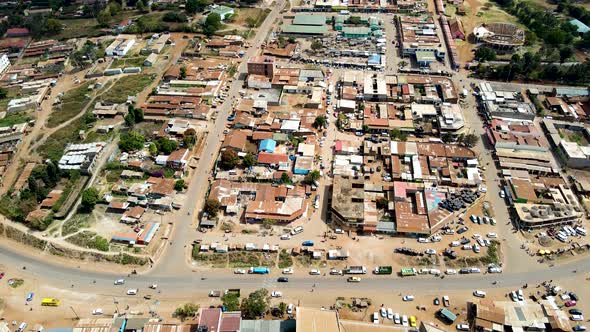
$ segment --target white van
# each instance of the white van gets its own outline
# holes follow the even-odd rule
[[[17,330],[17,332],[24,332],[27,326],[27,323],[23,321],[19,326]]]
[[[295,235],[299,234],[303,232],[303,228],[302,226],[298,226],[292,230],[291,231],[291,235]]]

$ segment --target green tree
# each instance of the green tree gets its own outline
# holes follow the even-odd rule
[[[386,209],[388,206],[389,201],[387,198],[383,197],[379,197],[376,201],[376,207],[379,209]]]
[[[319,50],[323,48],[323,45],[321,41],[317,39],[315,39],[311,44],[311,46],[310,46],[313,51],[315,51]]]
[[[165,138],[161,138],[156,141],[156,143],[159,151],[166,155],[168,155],[177,149],[178,145],[176,141]]]
[[[252,293],[250,293],[248,297],[243,299],[240,308],[244,319],[259,319],[267,312],[269,304],[269,297],[268,290],[264,289],[260,289]]]
[[[194,14],[194,13],[203,11],[209,2],[206,0],[187,0],[185,7],[186,12],[190,14]]]
[[[183,65],[180,69],[179,73],[180,77],[180,79],[185,79],[187,75],[187,68],[184,66]]]
[[[174,189],[177,191],[182,191],[185,187],[185,181],[182,179],[180,179],[175,182]]]
[[[322,115],[316,117],[313,124],[314,128],[324,128],[327,124],[327,120],[326,116]]]
[[[183,145],[189,148],[193,147],[196,143],[197,139],[196,136],[196,132],[192,129],[187,129],[183,135]]]
[[[475,55],[475,59],[481,62],[489,61],[493,61],[496,57],[496,53],[493,49],[483,46],[485,47],[480,47],[476,50]]]
[[[110,12],[108,8],[106,8],[102,10],[97,14],[96,19],[100,27],[108,27],[110,22],[111,16]]]
[[[135,117],[135,115],[133,111],[128,111],[124,118],[126,125],[130,127],[134,126],[136,122]]]
[[[447,132],[442,135],[441,140],[445,143],[449,143],[453,142],[453,137],[451,133]]]
[[[319,171],[318,170],[314,170],[310,172],[306,177],[308,183],[313,183],[311,182],[315,181],[319,180],[320,176],[321,176]]]
[[[236,167],[240,161],[239,157],[235,151],[230,149],[229,149],[222,151],[220,165],[224,170],[228,170],[232,169]]]
[[[135,151],[142,149],[145,142],[145,137],[139,133],[135,131],[131,131],[131,132],[121,135],[119,142],[119,147],[122,151],[126,152]]]
[[[156,144],[152,142],[149,146],[149,152],[151,156],[156,156],[158,153],[158,149]]]
[[[290,183],[291,181],[291,180],[288,173],[287,172],[283,172],[281,176],[281,182],[284,184]]]
[[[173,316],[182,320],[183,321],[189,318],[193,317],[198,313],[199,309],[199,305],[192,303],[187,303],[179,307],[174,311]]]
[[[91,212],[98,201],[99,197],[99,193],[97,189],[93,187],[90,187],[83,191],[81,201],[81,210],[85,212]]]
[[[283,316],[284,316],[287,310],[287,304],[283,302],[280,302],[278,306],[278,309],[282,317]]]
[[[253,28],[257,26],[258,24],[258,20],[256,18],[249,16],[251,17],[247,17],[245,21],[247,26],[250,28]]]
[[[273,219],[265,218],[262,222],[263,227],[266,229],[270,229],[276,224],[276,220]]]
[[[218,213],[220,208],[220,202],[215,199],[207,199],[204,206],[204,212],[206,212],[209,216],[213,217],[217,216]]]
[[[232,292],[228,292],[228,293],[223,295],[221,299],[226,311],[239,311],[240,305],[239,298],[237,294]]]
[[[475,134],[468,134],[463,137],[462,142],[468,147],[474,147],[477,143],[479,139]]]
[[[251,153],[247,153],[244,157],[242,163],[243,166],[246,167],[251,167],[255,165],[256,161],[256,160],[255,156]]]
[[[45,22],[45,31],[49,34],[55,34],[59,33],[62,29],[63,28],[63,24],[58,20],[53,18],[48,18]]]
[[[216,32],[222,27],[221,16],[217,13],[212,13],[207,16],[207,17],[203,25],[203,33],[209,36],[213,35]]]
[[[6,98],[8,94],[8,90],[6,88],[2,87],[0,87],[0,99],[4,99]]]
[[[564,63],[566,60],[574,55],[574,49],[570,46],[568,44],[568,46],[561,47],[559,51],[560,63]]]

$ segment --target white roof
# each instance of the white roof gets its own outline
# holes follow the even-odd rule
[[[314,156],[315,152],[315,145],[311,144],[300,143],[298,146],[298,148],[297,152],[301,154],[303,156]]]
[[[288,120],[284,120],[281,125],[281,130],[284,130],[295,131],[299,129],[300,121],[299,119],[290,119]]]

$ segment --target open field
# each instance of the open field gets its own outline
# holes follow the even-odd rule
[[[151,83],[153,79],[152,75],[146,74],[138,74],[136,75],[132,75],[121,77],[107,92],[102,95],[100,99],[104,101],[115,103],[122,103],[126,102],[128,96],[135,96],[142,91]]]
[[[79,141],[79,137],[78,133],[84,126],[84,121],[81,117],[63,128],[55,132],[50,136],[47,139],[38,149],[38,152],[45,158],[49,158],[53,160],[59,160],[63,153],[65,147],[67,143],[75,143]]]
[[[111,68],[116,68],[135,67],[142,67],[144,62],[147,57],[145,56],[134,56],[132,57],[125,57],[114,60],[111,65]]]
[[[94,18],[82,18],[78,19],[59,20],[64,26],[64,28],[55,38],[60,40],[72,38],[89,37],[93,37],[101,35],[100,29],[97,20]]]
[[[54,108],[47,122],[47,127],[53,128],[76,116],[85,107],[88,102],[88,98],[87,97],[89,92],[88,88],[91,84],[91,82],[85,82],[75,89],[68,91],[64,96],[60,105]]]
[[[12,126],[13,125],[22,123],[27,122],[33,119],[33,117],[26,111],[22,111],[18,112],[14,112],[10,114],[7,114],[4,118],[0,119],[0,127]]]

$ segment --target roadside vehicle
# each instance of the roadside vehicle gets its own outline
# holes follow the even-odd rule
[[[303,228],[302,226],[299,226],[295,227],[292,231],[291,229],[291,234],[292,236],[295,235],[299,234],[303,232]]]
[[[467,324],[457,324],[456,328],[458,329],[456,330],[463,331],[469,331],[469,325]]]
[[[394,314],[394,319],[393,319],[395,324],[399,324],[397,325],[401,324],[401,322],[400,315],[397,313]]]
[[[58,306],[61,304],[60,300],[53,298],[44,298],[43,300],[42,298],[41,305],[44,306]]]
[[[278,291],[274,291],[271,293],[271,297],[276,298],[282,297],[282,292]]]
[[[373,320],[372,320],[374,324],[379,324],[379,314],[376,312],[374,312],[372,316]]]
[[[284,234],[280,236],[280,239],[283,240],[288,240],[292,237],[288,234]]]
[[[568,301],[564,303],[566,307],[571,307],[576,305],[577,304],[575,300],[572,300]]]
[[[438,297],[435,297],[433,301],[433,304],[438,306],[439,304],[440,306],[440,301]]]
[[[125,281],[124,279],[119,279],[115,281],[114,284],[115,285],[122,285],[126,282]]]
[[[289,304],[287,308],[287,314],[291,315],[293,312],[294,306],[293,304]]]
[[[569,309],[568,312],[573,315],[583,315],[582,311],[578,309]]]
[[[360,282],[361,280],[361,278],[359,277],[350,277],[346,280],[349,282]]]
[[[448,296],[446,295],[445,294],[442,298],[443,304],[445,307],[449,307],[450,305],[450,300]]]
[[[315,269],[311,269],[313,270],[310,270],[309,274],[312,275],[319,275],[321,274],[320,270]]]
[[[437,316],[442,320],[448,324],[452,324],[456,319],[457,317],[455,314],[448,310],[444,308],[443,309],[439,309],[436,313],[436,317]]]
[[[427,249],[426,251],[425,249],[425,254],[430,255],[436,255],[436,250],[432,249]]]
[[[486,293],[483,291],[479,290],[475,290],[473,293],[474,296],[477,297],[484,298],[486,297]]]
[[[497,234],[492,232],[488,233],[486,236],[489,238],[497,238]]]
[[[343,271],[338,269],[331,269],[329,273],[331,275],[343,275]]]
[[[457,270],[453,269],[448,269],[444,272],[448,275],[455,275],[457,274]]]
[[[126,294],[129,295],[135,295],[139,292],[138,291],[137,289],[131,289],[127,290]]]
[[[27,326],[27,323],[23,321],[22,323],[21,321],[21,323],[16,331],[19,332],[24,332]]]
[[[472,247],[475,254],[476,253],[480,253],[481,251],[480,246],[476,244]]]
[[[29,292],[26,297],[26,301],[29,302],[31,302],[33,300],[34,294],[33,292]]]
[[[246,274],[246,270],[244,269],[235,269],[234,272],[234,274]]]
[[[581,331],[585,331],[587,330],[586,326],[582,325],[578,325],[573,327],[573,331],[577,331],[575,332]]]
[[[457,229],[457,234],[461,234],[467,232],[468,230],[468,228],[467,227],[464,227],[460,228],[458,231]]]
[[[4,272],[0,272],[0,281],[5,275],[5,273]]]
[[[518,289],[516,292],[518,300],[520,301],[524,301],[524,295],[522,289]]]
[[[248,271],[249,274],[269,274],[270,272],[269,268],[265,267],[250,267]]]
[[[389,320],[393,320],[393,312],[391,308],[388,308],[387,311],[387,317]]]
[[[403,315],[402,318],[402,325],[405,326],[409,326],[408,317],[405,315]]]
[[[153,290],[157,289],[158,285],[157,287],[157,284],[153,284],[148,287],[151,289],[155,289]],[[245,270],[244,271],[245,273]]]
[[[457,247],[461,245],[462,244],[458,241],[453,241],[449,244],[451,248],[452,247]]]
[[[569,292],[568,294],[571,299],[575,301],[579,301],[579,297],[574,293],[573,292]]]
[[[517,302],[518,301],[518,297],[515,291],[511,291],[513,292],[510,292],[510,297],[513,302]]]
[[[307,240],[302,242],[302,246],[314,246],[314,242],[315,241]]]
[[[382,307],[380,309],[380,313],[381,317],[385,318],[386,316],[387,318],[387,312],[386,308]]]
[[[420,243],[429,243],[430,241],[429,239],[425,238],[418,238],[417,242],[418,241]]]
[[[347,266],[345,270],[345,273],[348,274],[366,274],[367,272],[367,270],[365,266]]]
[[[96,309],[95,308],[92,312],[92,315],[102,315],[103,313],[103,309],[99,308]]]
[[[290,280],[286,277],[279,277],[277,280],[277,282],[287,282]]]
[[[412,327],[416,327],[416,317],[412,315],[409,320],[410,322],[410,326]]]
[[[376,266],[373,272],[373,273],[379,275],[388,275],[392,274],[392,266],[378,266],[377,268]]]
[[[282,274],[293,274],[293,268],[291,267],[287,267],[289,268],[285,268],[282,270]]]
[[[570,318],[572,321],[583,321],[584,319],[585,318],[581,315],[571,315]]]
[[[415,297],[412,295],[406,295],[402,297],[402,299],[405,303],[406,302],[414,301]]]
[[[333,231],[337,234],[344,234],[344,231],[341,229],[338,228]]]

